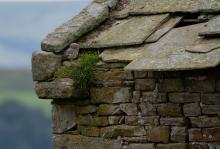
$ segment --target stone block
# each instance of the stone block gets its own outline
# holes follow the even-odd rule
[[[201,108],[202,108],[202,112],[203,114],[212,115],[219,115],[220,117],[220,105],[202,105]]]
[[[160,117],[160,123],[161,125],[170,126],[182,126],[186,124],[186,120],[182,117],[172,117],[166,118],[162,117],[161,119]]]
[[[186,90],[190,92],[211,92],[215,91],[215,81],[213,80],[202,80],[190,79],[186,79],[185,83],[186,87]]]
[[[199,102],[200,100],[200,94],[198,93],[169,93],[168,96],[170,102],[175,103],[188,103]]]
[[[97,127],[93,127],[83,126],[79,125],[77,128],[81,135],[82,133],[83,136],[94,137],[98,137],[100,134],[100,129]]]
[[[189,132],[189,141],[196,142],[215,142],[220,141],[220,127],[215,127],[217,128],[205,128],[201,130],[202,129],[190,129]]]
[[[129,144],[129,145],[128,149],[155,149],[155,148],[154,144],[148,144],[144,143],[146,144]]]
[[[190,104],[185,104],[183,105],[183,109],[184,115],[188,117],[191,116],[197,116],[201,115],[201,108],[199,104],[200,103],[188,103]]]
[[[184,143],[171,143],[169,144],[158,144],[156,147],[156,149],[187,149],[187,145]]]
[[[147,77],[148,76],[148,72],[144,71],[135,71],[134,74],[134,78],[137,79],[142,79]]]
[[[170,137],[171,141],[176,142],[182,143],[186,142],[187,132],[187,131],[186,127],[173,127],[172,126],[171,131]]]
[[[213,117],[202,116],[198,117],[190,117],[190,122],[192,127],[206,128],[209,127],[220,127],[220,118],[218,117]]]
[[[98,115],[116,115],[121,114],[121,110],[119,105],[107,104],[102,104],[100,105],[99,106],[98,111]]]
[[[156,85],[156,83],[154,79],[136,79],[135,82],[135,90],[139,90],[143,91],[147,90],[145,91],[151,91],[155,89]]]
[[[71,79],[64,78],[62,79],[57,79],[51,82],[40,82],[35,84],[35,88],[36,94],[37,94],[39,98],[46,99],[61,99],[74,97],[78,97],[77,93],[75,91],[74,85],[74,81]]]
[[[88,105],[86,106],[77,106],[76,109],[77,114],[88,114],[95,113],[97,111],[98,107],[95,105]]]
[[[158,85],[158,90],[161,92],[179,92],[184,90],[183,80],[179,79],[164,79],[160,80],[160,81]]]
[[[169,127],[165,126],[155,127],[148,127],[147,125],[146,129],[147,131],[148,141],[153,142],[159,142],[168,143],[169,141],[170,130]]]
[[[138,112],[137,105],[132,103],[127,103],[123,104],[120,104],[120,105],[121,112],[122,110],[125,114],[130,116],[131,115],[138,115]]]
[[[90,126],[107,126],[109,124],[108,119],[108,117],[104,116],[100,117],[94,116],[94,117],[91,115],[78,115],[77,118],[77,124],[81,125]]]
[[[142,136],[146,135],[146,132],[144,128],[142,127],[135,126],[121,125],[113,125],[115,126],[110,126],[101,128],[101,136],[105,138],[117,138],[118,136],[125,137],[135,137]]]
[[[139,106],[141,110],[141,115],[144,116],[155,116],[156,114],[156,108],[153,104],[147,103],[141,103]]]
[[[164,93],[150,92],[143,92],[142,95],[142,101],[141,102],[157,103],[163,103],[167,101],[166,96],[166,94]]]
[[[203,143],[193,142],[189,144],[188,147],[190,149],[210,149],[208,144],[207,143]]]
[[[125,119],[125,117],[123,116],[110,116],[108,117],[109,125],[118,125],[122,123]]]
[[[133,116],[126,116],[125,119],[125,124],[130,125],[134,125],[132,126],[138,125],[153,126],[158,126],[159,124],[159,116],[151,116],[147,117]]]
[[[101,88],[93,88],[90,90],[91,98],[91,102],[96,104],[99,103],[126,103],[130,101],[131,97],[130,88],[124,87],[126,88],[114,87],[105,87]]]
[[[210,93],[208,94],[202,94],[201,100],[203,104],[214,105],[220,105],[220,93],[211,93],[213,94]]]
[[[140,136],[138,137],[123,137],[122,140],[126,142],[133,143],[146,143],[147,141],[147,137],[145,136]]]
[[[62,56],[60,55],[56,55],[51,52],[37,51],[33,53],[32,58],[32,72],[33,80],[36,81],[44,81],[52,78],[55,72],[61,65]]]
[[[52,122],[53,133],[62,133],[71,129],[75,127],[76,125],[76,117],[75,106],[73,105],[61,105],[53,104],[52,113]]]
[[[159,115],[165,117],[177,117],[182,116],[181,108],[180,108],[179,104],[176,104],[169,103],[165,104],[162,104],[158,106],[157,110]]]
[[[135,91],[133,92],[132,103],[139,103],[140,102],[140,98],[141,94],[140,91]]]

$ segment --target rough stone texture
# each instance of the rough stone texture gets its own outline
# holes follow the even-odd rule
[[[98,109],[98,107],[94,105],[89,105],[87,106],[77,106],[76,109],[77,114],[86,114],[95,113]]]
[[[198,93],[171,93],[167,96],[169,97],[169,101],[175,103],[186,103],[199,102],[200,100],[200,94]]]
[[[216,90],[219,91],[220,91],[220,81],[219,79],[216,83]]]
[[[82,134],[84,136],[94,137],[98,137],[100,134],[100,129],[97,127],[92,127],[82,126],[78,126],[77,129],[79,130],[80,134]]]
[[[180,79],[162,79],[161,81],[160,79],[160,83],[158,87],[158,90],[164,92],[169,92],[182,91],[184,90],[183,81]]]
[[[156,148],[157,149],[187,149],[187,145],[183,143],[172,143],[170,144],[158,144]]]
[[[146,116],[152,116],[156,115],[156,108],[153,104],[147,103],[142,103],[139,105],[141,110],[141,115]]]
[[[79,45],[75,43],[72,43],[68,49],[66,50],[65,51],[63,57],[63,59],[73,61],[71,60],[77,59],[77,58],[79,55]]]
[[[109,125],[117,125],[121,124],[121,120],[124,120],[124,116],[110,116],[108,117]]]
[[[57,79],[51,82],[42,82],[36,83],[35,88],[37,94],[39,98],[46,99],[62,99],[66,98],[77,97],[77,95],[74,90],[74,84],[73,80],[65,78],[63,79]]]
[[[32,58],[32,70],[33,80],[36,81],[43,81],[51,78],[55,72],[61,65],[62,56],[53,54],[52,52],[37,51],[33,53]]]
[[[201,109],[199,103],[191,103],[189,104],[185,104],[183,107],[183,109],[184,115],[189,117],[190,116],[197,116],[201,115]]]
[[[73,105],[58,105],[54,104],[53,107],[52,111],[53,129],[53,133],[62,133],[67,131],[75,127],[76,125],[76,117],[75,106]]]
[[[137,115],[138,113],[137,105],[136,104],[128,103],[126,104],[120,104],[120,108],[122,112],[123,111],[126,115]]]
[[[216,93],[214,94],[202,94],[201,100],[203,104],[213,105],[217,104],[215,105],[220,105],[220,93]]]
[[[133,137],[138,136],[142,136],[146,135],[146,132],[144,128],[142,127],[133,126],[121,125],[114,125],[116,126],[112,126],[101,128],[101,136],[105,138],[117,138],[118,136]]]
[[[202,112],[203,114],[214,115],[219,115],[220,117],[220,105],[203,105],[202,108]]]
[[[91,91],[91,101],[94,103],[124,103],[129,102],[131,97],[130,96],[129,88],[110,87],[105,87],[107,88],[103,87],[105,88],[92,88]]]
[[[209,149],[209,147],[207,143],[202,143],[192,142],[194,143],[190,143],[188,146],[189,149]]]
[[[125,119],[125,124],[130,125],[134,125],[132,126],[138,125],[153,126],[158,126],[159,124],[159,117],[157,116],[152,116],[144,117],[140,116],[142,117],[136,116],[126,116]]]
[[[91,115],[86,115],[84,116],[80,115],[78,116],[77,117],[77,124],[81,125],[90,126],[106,126],[110,123],[108,123],[108,118],[104,116],[100,117],[95,117]]]
[[[218,117],[212,117],[202,116],[200,117],[190,117],[190,122],[193,128],[194,127],[204,128],[209,127],[220,127],[220,118]]]
[[[42,43],[41,44],[42,50],[47,51],[56,52],[60,52],[66,48],[70,43],[75,41],[84,34],[92,30],[107,18],[108,18],[109,12],[108,7],[105,5],[96,3],[92,3],[87,7],[78,15],[74,17],[59,27],[53,32],[47,35],[47,37],[43,39]]]
[[[121,114],[121,110],[119,105],[104,104],[100,104],[102,105],[99,105],[98,112],[97,111],[98,115],[116,115]]]
[[[129,149],[155,149],[155,148],[154,144],[130,144],[128,148]]]
[[[173,117],[169,117],[171,118],[160,118],[160,123],[161,125],[170,126],[184,126],[182,125],[186,124],[186,120],[184,118],[180,117],[175,117],[177,118]]]
[[[161,127],[148,127],[146,128],[147,130],[148,141],[155,142],[159,142],[168,143],[169,141],[169,136],[170,132],[169,127],[163,126]]]
[[[167,19],[170,16],[167,14],[160,14],[162,15],[144,16],[139,16],[126,19],[117,21],[109,28],[106,30],[100,33],[98,36],[91,40],[87,42],[81,44],[81,48],[96,48],[113,47],[120,46],[133,45],[142,44],[147,37],[149,37],[157,28],[159,26],[163,23],[163,21]],[[141,25],[144,24],[146,25]]]
[[[220,141],[220,128],[216,127],[218,128],[205,128],[202,130],[197,128],[193,129],[190,129],[189,132],[189,141],[191,141],[198,142],[196,141],[209,142]]]
[[[164,104],[160,105],[157,109],[159,115],[165,117],[175,117],[182,116],[181,109],[179,105],[177,104],[167,103],[169,104]]]
[[[153,79],[136,79],[135,82],[135,89],[138,90],[149,90],[147,91],[151,90],[154,90],[156,86],[155,80]]]
[[[186,127],[172,127],[171,130],[171,137],[170,135],[171,141],[183,143],[186,142],[187,132],[187,131]]]
[[[140,102],[140,98],[141,94],[140,91],[134,91],[133,94],[132,103],[139,103]]]
[[[188,79],[187,78],[185,82],[186,88],[186,90],[190,92],[211,92],[215,91],[215,81],[213,80],[206,80],[208,79],[204,80]]]
[[[143,92],[141,103],[142,102],[156,103],[154,104],[158,103],[165,103],[167,99],[166,98],[166,94],[162,93],[154,92]]]

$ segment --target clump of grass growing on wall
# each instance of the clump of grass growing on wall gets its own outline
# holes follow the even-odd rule
[[[99,58],[99,53],[97,52],[86,52],[79,55],[81,56],[79,58],[80,62],[78,66],[72,66],[64,67],[60,69],[55,73],[55,77],[60,78],[68,77],[74,80],[75,89],[76,89],[80,96],[88,96],[89,94],[89,90],[91,86],[91,81],[94,76],[94,74],[95,64],[98,62]]]

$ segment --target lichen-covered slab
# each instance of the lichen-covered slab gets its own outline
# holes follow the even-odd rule
[[[205,43],[191,46],[187,46],[186,49],[186,51],[192,52],[205,53],[209,52],[215,49],[220,48],[220,41],[219,43],[213,42],[215,43],[209,42],[211,43]]]
[[[124,69],[129,70],[148,70],[157,71],[180,70],[185,70],[198,69],[203,68],[214,67],[218,65],[220,61],[220,49],[215,49],[210,52],[206,53],[194,53],[186,51],[186,47],[195,45],[211,43],[219,43],[220,39],[217,38],[213,39],[207,39],[199,38],[198,35],[199,32],[206,29],[206,24],[204,23],[202,24],[192,25],[190,26],[179,28],[174,29],[167,34],[157,42],[153,44],[147,44],[143,47],[144,51],[143,55],[132,62]]]
[[[101,57],[103,61],[108,62],[132,62],[130,61],[134,60],[142,55],[144,51],[142,48],[123,48],[119,49],[108,49],[103,51],[100,55],[100,57]]]
[[[46,51],[55,52],[60,52],[66,48],[70,43],[75,41],[84,34],[92,30],[93,29],[106,19],[108,18],[109,14],[109,9],[107,5],[108,4],[98,3],[94,3],[94,2],[87,7],[78,15],[74,17],[59,27],[53,32],[47,35],[47,37],[43,39],[42,43],[41,44],[42,50]]]
[[[158,41],[158,40],[168,32],[177,24],[182,20],[183,16],[174,16],[172,17],[162,25],[161,24],[160,28],[156,31],[149,37],[145,40],[145,43],[150,43]]]
[[[162,15],[142,16],[138,16],[123,20],[119,20],[114,23],[111,27],[103,31],[96,37],[84,43],[80,43],[80,47],[83,48],[98,48],[113,47],[120,46],[135,45],[143,43],[161,24],[169,18],[169,14],[162,14]]]
[[[220,1],[218,0],[131,0],[130,4],[127,6],[121,15],[122,17],[124,12],[124,17],[126,13],[127,13],[131,15],[144,14],[152,14],[165,13],[184,12],[188,12],[192,13],[199,12],[219,12],[220,10]]]
[[[218,36],[219,38],[220,34],[220,15],[217,16],[210,20],[207,24],[207,30],[204,31],[198,34],[201,36],[210,37]]]

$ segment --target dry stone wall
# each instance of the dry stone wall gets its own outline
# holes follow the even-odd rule
[[[78,100],[63,99],[61,100],[57,99],[53,101],[53,126],[54,138],[53,140],[55,149],[220,149],[220,67],[204,70],[183,71],[173,72],[124,72],[123,67],[127,64],[121,63],[107,63],[99,62],[96,67],[95,78],[93,81],[90,98]]]

